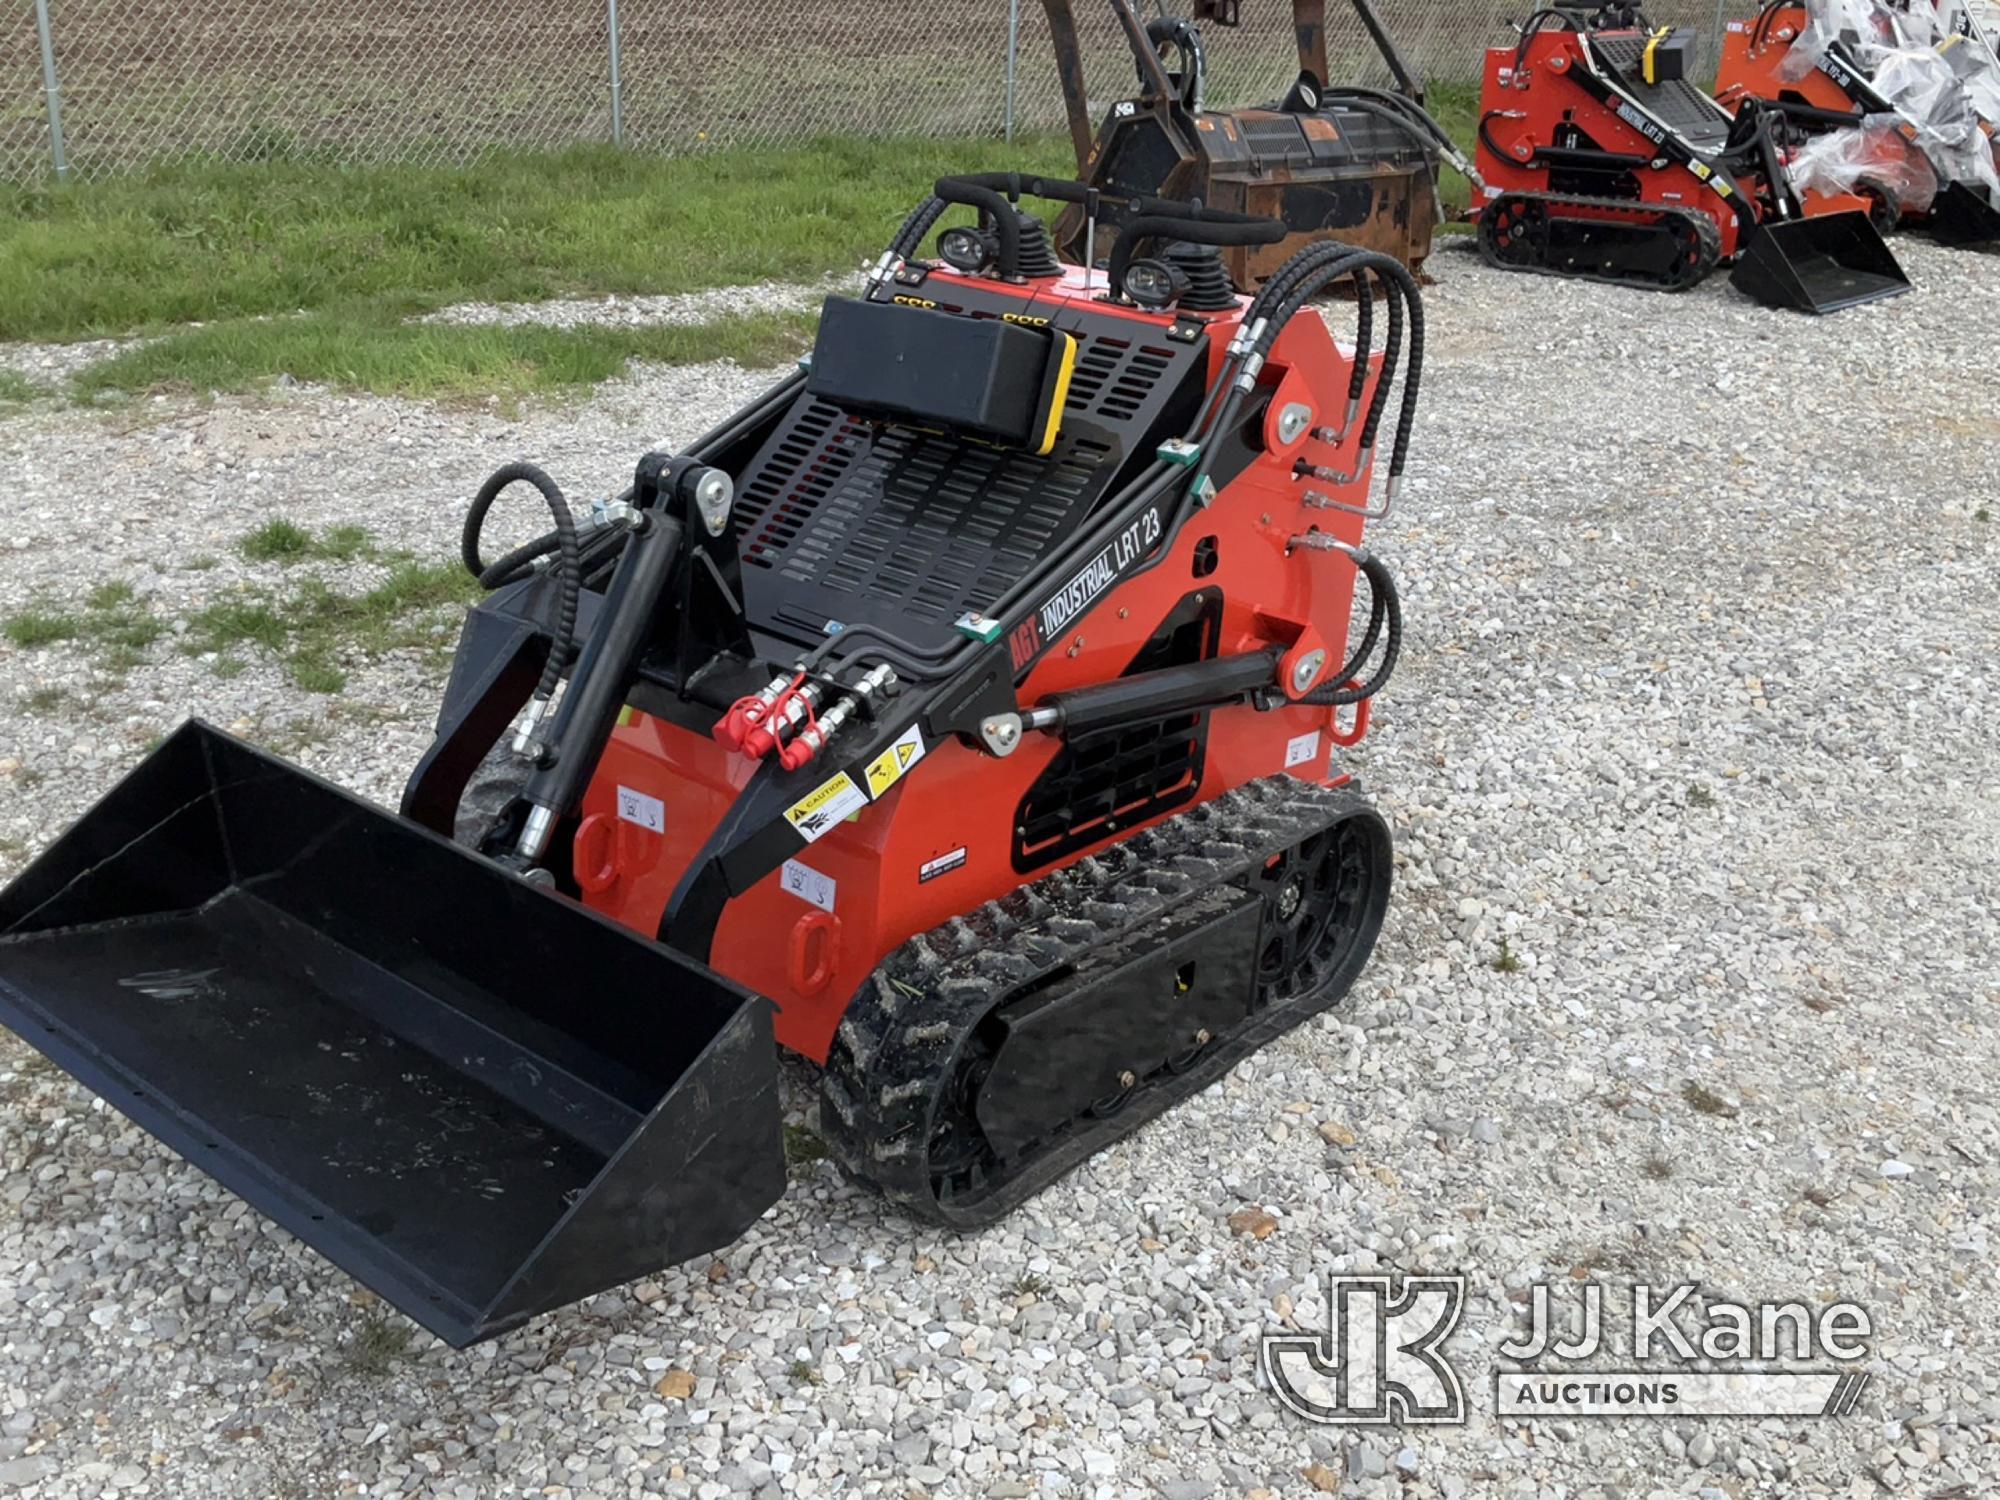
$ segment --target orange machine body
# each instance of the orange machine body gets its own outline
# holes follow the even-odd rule
[[[1805,36],[1811,19],[1805,5],[1770,7],[1753,20],[1732,21],[1726,30],[1716,89],[1717,102],[1733,112],[1747,100],[1758,100],[1791,109],[1801,124],[1825,126],[1831,116],[1852,115],[1858,119],[1876,111],[1873,86],[1840,56],[1828,54],[1803,71],[1788,63],[1794,44]],[[1894,195],[1890,183],[1934,178],[1934,168],[1906,122],[1897,129],[1870,131],[1865,148],[1870,162],[1880,161],[1879,187],[1858,197],[1880,219]],[[1891,217],[1922,218],[1925,214],[1896,205]]]
[[[1174,814],[1256,779],[1284,773],[1322,782],[1341,779],[1338,751],[1366,732],[1368,711],[1292,703],[1264,711],[1246,704],[1210,712],[1198,738],[1191,715],[1181,797],[1129,821],[1115,808],[1088,843],[1017,869],[1022,801],[1062,749],[1060,740],[1030,732],[1013,755],[998,759],[956,740],[904,747],[907,762],[885,765],[868,805],[726,906],[712,944],[712,966],[775,1002],[778,1040],[821,1061],[850,999],[885,955],[911,938]],[[1121,676],[1168,619],[1207,634],[1204,657],[1284,647],[1284,667],[1316,649],[1337,665],[1346,658],[1356,567],[1338,552],[1291,547],[1292,538],[1314,529],[1359,546],[1364,518],[1325,502],[1364,507],[1369,466],[1356,421],[1343,436],[1328,428],[1347,407],[1355,351],[1336,341],[1317,312],[1307,308],[1281,334],[1259,379],[1274,391],[1249,445],[1262,451],[1199,512],[1152,565],[1126,578],[1066,625],[1018,687],[1021,704]],[[644,934],[653,934],[676,886],[754,771],[756,762],[684,727],[628,709],[588,789],[575,842],[574,871],[590,905]],[[1012,289],[1026,300],[1088,303],[1093,316],[1129,321],[1132,339],[1163,339],[1174,318],[1108,304],[1075,267]],[[1209,318],[1204,332],[1212,381],[1240,324],[1238,310]],[[635,792],[664,804],[658,831],[620,814],[620,798]],[[1301,402],[1319,416],[1305,431],[1286,438],[1276,413]],[[954,273],[940,268],[925,293],[949,309]],[[1300,477],[1306,467],[1355,475],[1347,483]],[[1366,378],[1379,378],[1379,353]]]
[[[1731,180],[1701,164],[1662,159],[1658,122],[1618,101],[1593,97],[1596,73],[1584,32],[1549,28],[1533,34],[1524,49],[1511,45],[1489,49],[1484,66],[1477,163],[1491,198],[1509,192],[1569,192],[1560,168],[1542,159],[1550,150],[1583,149],[1631,158],[1635,166],[1617,195],[1630,198],[1634,209],[1605,208],[1592,211],[1606,218],[1641,217],[1646,206],[1698,211],[1712,220],[1720,237],[1720,260],[1732,261],[1746,244],[1746,214],[1754,224],[1765,185],[1754,175],[1740,175]],[[1853,194],[1802,193],[1804,211],[1814,216],[1868,210],[1868,201]],[[1700,110],[1692,88],[1679,95],[1681,107]],[[1629,40],[1642,44],[1645,34],[1634,32]]]

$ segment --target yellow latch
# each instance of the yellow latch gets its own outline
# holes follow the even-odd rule
[[[1642,57],[1642,74],[1644,82],[1649,86],[1658,84],[1656,58],[1656,51],[1662,43],[1671,37],[1672,27],[1663,27],[1650,35]]]

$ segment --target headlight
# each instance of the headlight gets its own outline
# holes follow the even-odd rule
[[[1187,288],[1186,275],[1167,262],[1154,259],[1140,259],[1132,262],[1125,271],[1124,292],[1131,300],[1148,309],[1159,310],[1171,306]]]
[[[948,229],[941,234],[938,241],[938,253],[951,267],[968,274],[974,274],[984,269],[994,258],[995,246],[991,238],[978,229],[962,226]]]

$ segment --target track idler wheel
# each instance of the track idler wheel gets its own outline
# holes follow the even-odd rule
[[[1484,258],[1498,269],[1543,269],[1549,262],[1549,212],[1545,203],[1529,198],[1504,198],[1492,205],[1481,215],[1478,226],[1479,245]]]

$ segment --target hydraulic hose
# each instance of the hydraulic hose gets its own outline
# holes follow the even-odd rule
[[[1364,448],[1372,448],[1386,406],[1388,385],[1395,369],[1394,354],[1400,330],[1399,321],[1406,306],[1409,322],[1408,353],[1396,433],[1392,446],[1389,479],[1392,486],[1403,474],[1414,425],[1415,411],[1420,390],[1425,347],[1425,325],[1420,292],[1408,270],[1392,258],[1366,251],[1357,259],[1383,278],[1391,289],[1389,338],[1385,342],[1384,365],[1363,437]],[[1287,317],[1325,285],[1351,272],[1344,267],[1322,271],[1307,279],[1288,299],[1280,317]]]
[[[944,199],[932,193],[913,209],[890,242],[889,253],[897,258],[906,259],[914,253],[949,206]]]
[[[552,696],[573,651],[583,567],[578,532],[571,509],[557,484],[545,471],[529,463],[515,461],[495,471],[482,486],[467,511],[461,537],[461,559],[469,572],[490,590],[501,585],[488,577],[504,580],[523,572],[530,561],[551,551],[558,553],[558,613],[550,652],[533,695],[544,703]],[[555,522],[552,547],[543,545],[548,538],[517,548],[489,566],[483,561],[479,547],[486,517],[500,494],[515,482],[528,482],[540,492]]]
[[[1304,695],[1301,701],[1318,706],[1352,706],[1373,697],[1385,687],[1393,675],[1402,649],[1403,625],[1399,593],[1386,564],[1365,549],[1354,549],[1350,554],[1360,573],[1368,579],[1372,595],[1370,624],[1362,642],[1336,676]],[[1373,675],[1352,689],[1344,685],[1354,680],[1374,648],[1379,636],[1386,634],[1382,657]]]

